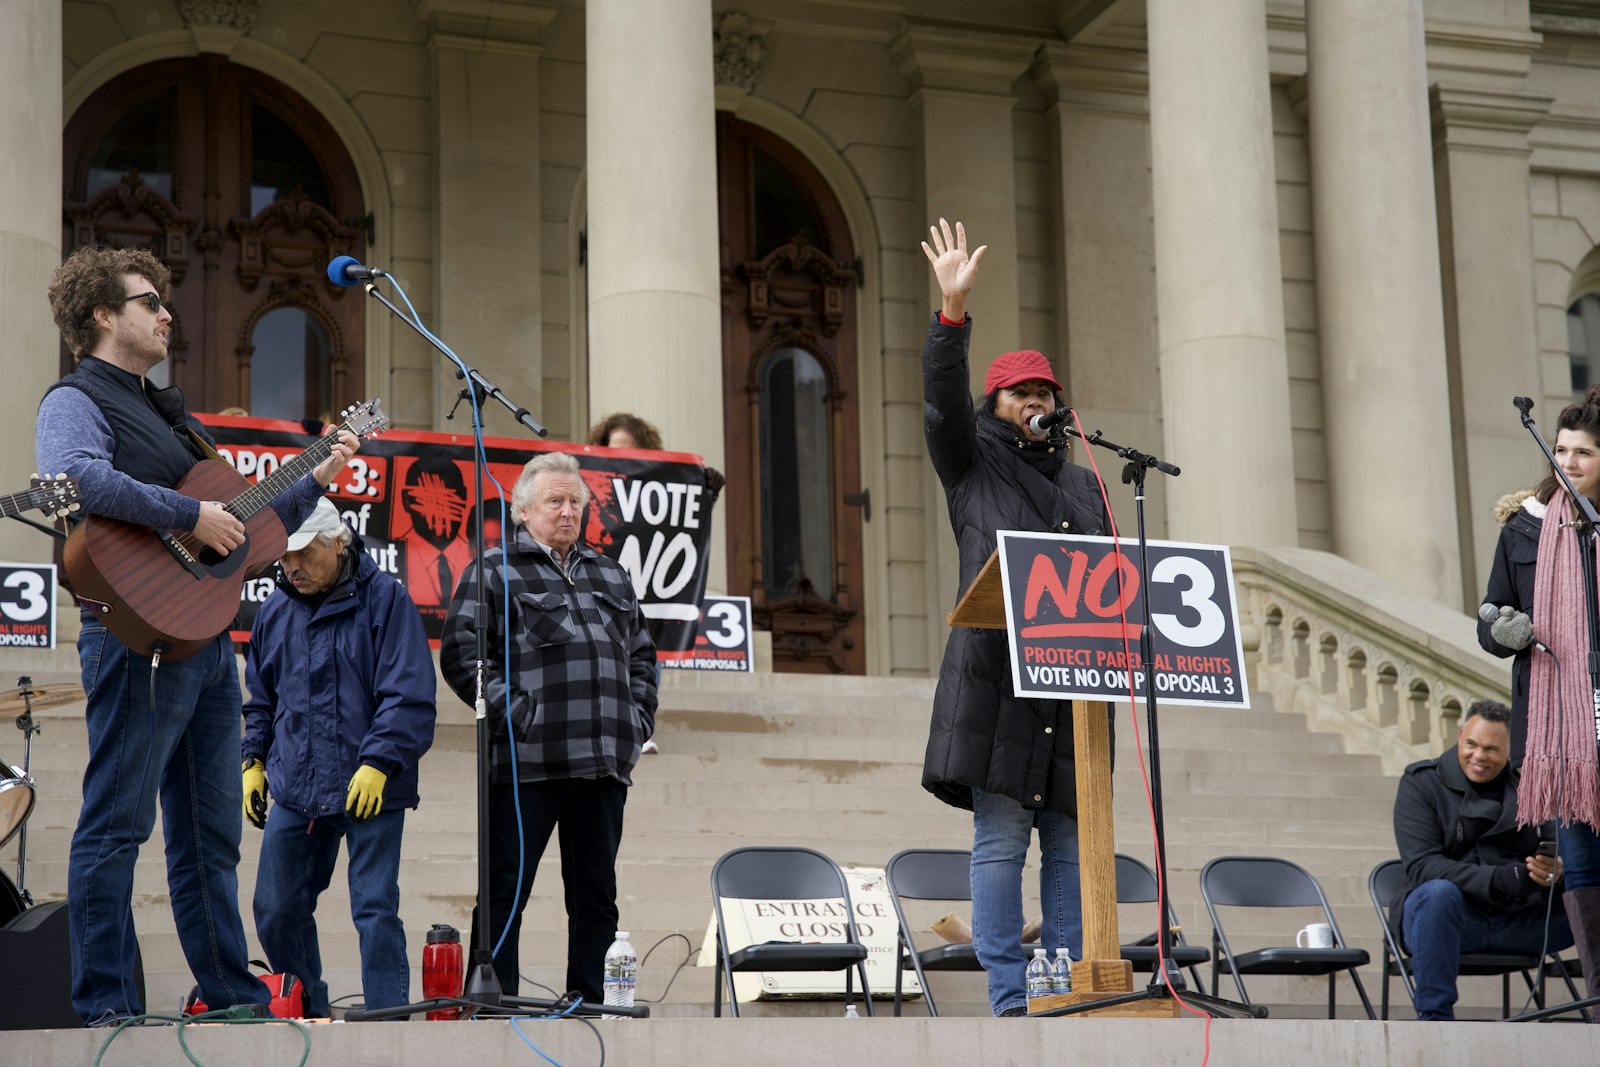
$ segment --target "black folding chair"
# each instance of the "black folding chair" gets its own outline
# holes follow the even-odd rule
[[[1348,948],[1319,883],[1311,874],[1292,862],[1270,857],[1229,856],[1212,859],[1201,871],[1200,886],[1213,927],[1212,994],[1219,994],[1219,961],[1225,957],[1241,1001],[1251,1004],[1242,978],[1243,974],[1326,975],[1329,981],[1328,1018],[1336,1018],[1335,979],[1339,972],[1348,971],[1369,1019],[1377,1019],[1355,968],[1371,961],[1366,950]],[[1333,948],[1271,947],[1235,954],[1216,912],[1219,906],[1262,908],[1287,907],[1320,907],[1334,937]]]
[[[1158,887],[1154,870],[1136,858],[1119,853],[1115,855],[1117,898],[1119,904],[1154,903],[1158,897]],[[1196,991],[1206,994],[1207,988],[1198,968],[1211,959],[1211,952],[1204,947],[1188,945],[1176,921],[1169,890],[1167,914],[1168,926],[1174,933],[1169,945],[1169,956],[1180,968],[1187,967],[1194,982]],[[1157,934],[1153,933],[1137,941],[1122,945],[1120,949],[1122,958],[1129,960],[1135,972],[1151,973],[1156,966],[1158,955]]]
[[[1384,942],[1380,1018],[1387,1020],[1389,1016],[1389,988],[1391,975],[1399,975],[1415,1010],[1416,1004],[1415,983],[1412,975],[1409,955],[1403,951],[1401,932],[1393,928],[1388,912],[1388,904],[1398,898],[1408,883],[1401,859],[1391,859],[1378,864],[1369,874],[1368,883],[1369,895],[1378,915]],[[1535,979],[1533,973],[1540,965],[1536,956],[1508,953],[1476,952],[1461,954],[1458,972],[1460,976],[1499,976],[1502,980],[1502,1018],[1511,1015],[1510,980],[1512,974],[1520,972],[1539,1008],[1544,1006],[1545,985],[1543,972]],[[1546,969],[1562,976],[1574,1000],[1581,998],[1565,963],[1558,952],[1551,952],[1548,957],[1552,965]]]
[[[818,851],[796,847],[744,847],[725,853],[712,868],[711,883],[716,920],[717,952],[713,1014],[720,1017],[723,983],[726,979],[730,1014],[740,1016],[732,974],[747,971],[777,972],[844,971],[846,1003],[854,1001],[851,969],[858,971],[867,1015],[874,1014],[865,964],[869,950],[861,943],[846,879],[836,863]],[[771,942],[729,951],[722,899],[833,900],[843,905],[845,941],[818,943]]]
[[[896,854],[886,866],[886,883],[895,909],[898,927],[896,980],[894,996],[894,1015],[901,1015],[904,970],[908,967],[915,971],[931,1016],[938,1016],[935,998],[926,976],[927,971],[982,971],[972,945],[947,943],[920,950],[915,945],[913,934],[902,904],[902,899],[970,902],[970,852],[966,850],[931,849],[907,849]]]

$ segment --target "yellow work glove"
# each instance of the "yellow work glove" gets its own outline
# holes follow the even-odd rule
[[[387,780],[386,774],[369,765],[364,764],[353,774],[348,790],[346,806],[347,812],[356,820],[364,820],[377,816],[382,810],[383,793]]]
[[[264,829],[268,807],[267,802],[268,790],[264,767],[260,759],[250,759],[243,764],[243,816],[258,829]]]

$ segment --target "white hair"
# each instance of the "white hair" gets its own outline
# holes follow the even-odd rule
[[[341,522],[338,530],[332,533],[320,532],[315,535],[315,540],[319,543],[325,545],[339,544],[347,547],[352,543],[354,535],[352,529],[348,524]]]
[[[521,515],[533,504],[535,479],[541,474],[547,473],[573,476],[581,487],[582,504],[587,505],[590,495],[589,488],[582,478],[577,460],[566,452],[553,451],[540,454],[527,462],[513,487],[512,500],[512,510],[515,521],[521,522]]]

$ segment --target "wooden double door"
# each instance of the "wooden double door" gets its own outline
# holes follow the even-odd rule
[[[333,286],[324,275],[329,260],[341,254],[363,257],[371,239],[371,223],[349,153],[326,120],[302,98],[274,79],[214,55],[147,63],[108,82],[75,112],[64,131],[64,250],[91,244],[147,248],[172,270],[174,331],[170,357],[151,377],[183,386],[192,410],[244,409],[255,416],[322,420],[358,398],[365,385],[362,291]]]
[[[862,532],[872,504],[861,483],[856,338],[858,264],[842,209],[819,173],[797,150],[768,131],[719,113],[718,166],[722,293],[726,493],[730,590],[751,595],[758,626],[772,630],[774,665],[778,670],[860,674],[866,670]]]

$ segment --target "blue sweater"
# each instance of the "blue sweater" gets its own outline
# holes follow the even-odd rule
[[[191,532],[198,521],[200,502],[168,488],[145,484],[115,469],[111,462],[116,443],[106,419],[96,402],[78,388],[58,388],[46,395],[40,407],[36,425],[36,462],[41,473],[64,474],[77,479],[88,512],[140,525]],[[325,491],[309,473],[270,503],[288,532],[298,529]]]

